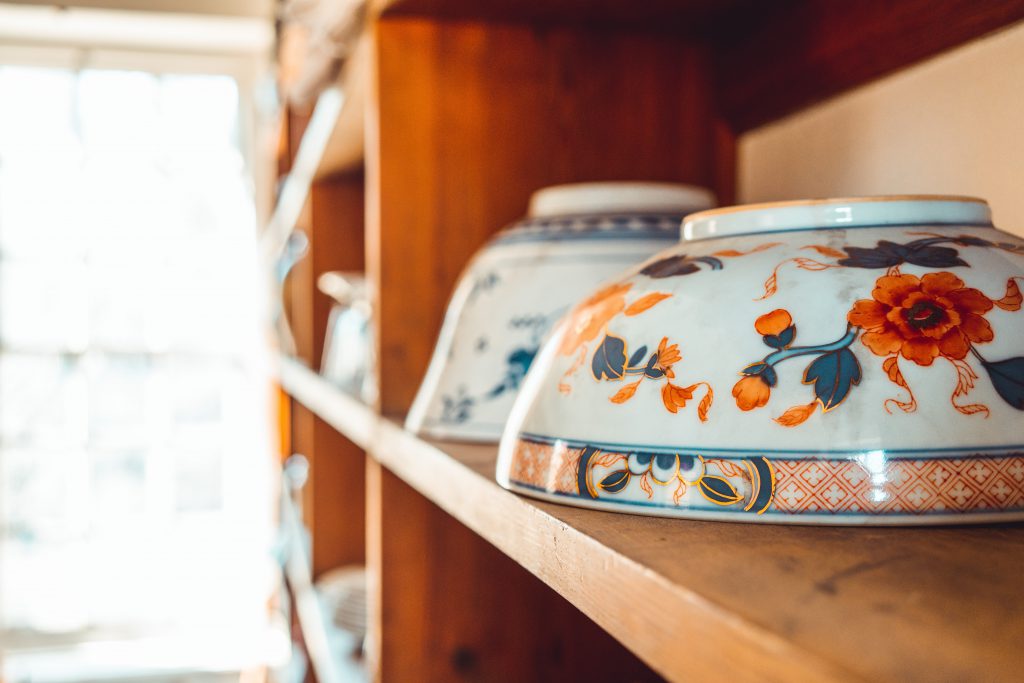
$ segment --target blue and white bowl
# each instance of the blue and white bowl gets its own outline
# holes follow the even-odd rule
[[[419,434],[441,439],[498,442],[521,382],[549,329],[578,301],[605,280],[678,241],[681,218],[688,213],[714,206],[712,192],[689,185],[637,182],[604,182],[555,186],[538,191],[531,197],[529,216],[497,234],[468,265],[451,300],[431,364],[409,414],[405,427]]]

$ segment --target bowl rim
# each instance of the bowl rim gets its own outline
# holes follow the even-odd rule
[[[880,227],[906,225],[964,225],[992,227],[992,208],[985,199],[966,195],[940,194],[894,194],[788,200],[736,205],[695,212],[684,217],[681,228],[682,241],[689,242],[704,239],[761,233],[830,228]],[[894,205],[888,210],[885,205]]]
[[[680,216],[714,207],[717,202],[715,193],[708,187],[692,183],[634,180],[591,181],[557,184],[538,189],[531,194],[528,206],[527,219],[547,218],[574,215],[620,213],[675,213]]]
[[[815,206],[835,204],[862,203],[901,202],[907,201],[920,202],[953,202],[976,203],[986,205],[990,204],[986,199],[970,195],[942,194],[903,194],[899,195],[870,195],[784,200],[733,205],[708,209],[686,215],[686,221],[697,220],[711,216],[770,209],[804,206]]]

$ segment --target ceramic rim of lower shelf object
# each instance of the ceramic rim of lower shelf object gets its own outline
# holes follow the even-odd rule
[[[536,191],[531,198],[529,216],[500,232],[478,252],[466,268],[451,299],[431,363],[408,416],[405,427],[420,435],[441,439],[497,443],[521,381],[542,342],[556,321],[594,286],[678,241],[681,219],[689,212],[714,206],[714,196],[706,189],[687,185],[641,182],[598,182],[555,186]]]
[[[910,525],[1024,520],[1024,296],[1024,240],[993,228],[989,207],[983,200],[951,196],[894,196],[785,202],[718,209],[688,216],[682,241],[593,293],[560,322],[526,377],[501,442],[496,476],[501,486],[529,496],[582,507],[660,516],[776,523],[860,525]]]

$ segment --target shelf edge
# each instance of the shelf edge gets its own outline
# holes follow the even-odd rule
[[[864,679],[709,601],[694,589],[676,583],[609,546],[558,516],[572,509],[530,500],[506,491],[450,453],[479,453],[494,446],[436,445],[419,438],[340,391],[295,360],[283,360],[280,378],[285,390],[330,425],[367,450],[369,455],[421,494],[543,581],[669,680],[726,677],[738,681],[860,681]],[[704,642],[703,656],[681,659],[677,651],[679,642]],[[639,596],[660,606],[654,615],[636,610]],[[603,516],[607,513],[585,511],[589,515]]]

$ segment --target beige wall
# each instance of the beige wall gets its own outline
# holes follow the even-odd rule
[[[998,226],[1024,236],[1024,22],[1011,28],[742,136],[739,148],[739,198],[745,202],[812,197],[906,193],[946,193],[976,195],[990,200]]]

